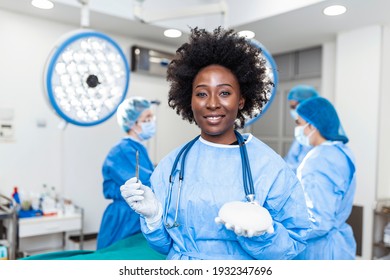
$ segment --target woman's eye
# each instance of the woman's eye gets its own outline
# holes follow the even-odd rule
[[[223,96],[227,96],[230,95],[230,92],[225,91],[221,92],[222,97]]]
[[[200,92],[196,93],[196,96],[203,97],[207,96],[206,95],[206,93],[204,92]]]

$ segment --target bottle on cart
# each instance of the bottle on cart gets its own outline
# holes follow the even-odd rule
[[[54,186],[52,186],[49,192],[49,196],[55,201],[57,201],[57,195],[56,190]]]
[[[14,186],[14,189],[12,194],[13,202],[15,203],[15,207],[17,208],[18,211],[20,208],[21,202],[18,190],[18,187],[16,186]]]
[[[43,215],[55,215],[57,214],[56,203],[55,198],[52,197],[55,196],[55,189],[53,186],[50,192],[50,190],[45,183],[43,186],[43,191],[41,195],[40,202],[40,207],[43,213]]]

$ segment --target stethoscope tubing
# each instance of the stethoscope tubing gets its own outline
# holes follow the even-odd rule
[[[243,136],[237,131],[235,131],[236,136],[239,144],[241,157],[243,174],[243,181],[246,197],[249,202],[253,202],[254,198],[254,187],[252,175],[250,166],[249,159],[245,143]]]
[[[187,155],[189,151],[194,144],[200,137],[199,135],[183,146],[176,157],[171,170],[171,173],[169,177],[169,187],[167,196],[167,200],[165,205],[164,218],[164,223],[167,229],[179,226],[177,220],[181,194],[181,190],[184,178],[185,163]],[[242,165],[242,173],[243,179],[244,189],[248,202],[253,202],[255,197],[253,181],[248,155],[245,142],[243,136],[239,132],[235,130],[235,134],[239,145]],[[174,220],[172,225],[167,222],[168,210],[171,203],[172,193],[174,182],[174,174],[179,163],[180,159],[181,159],[180,169],[179,174],[179,180],[178,193],[176,203],[176,208],[175,213]]]
[[[176,157],[171,172],[169,179],[168,201],[165,206],[164,223],[167,228],[171,228],[179,226],[177,222],[178,210],[181,193],[182,182],[184,178],[184,174],[185,160],[189,151],[195,142],[199,139],[200,135],[199,135],[185,145],[180,151]],[[167,221],[167,217],[169,206],[171,203],[171,199],[174,180],[173,179],[173,175],[176,170],[179,161],[182,156],[181,167],[181,168],[179,172],[179,178],[178,195],[176,203],[176,208],[174,220],[174,222],[171,226]]]

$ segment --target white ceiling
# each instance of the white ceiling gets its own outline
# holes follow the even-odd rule
[[[167,39],[161,34],[166,27],[178,28],[188,33],[190,27],[197,26],[211,30],[220,25],[226,24],[237,31],[248,29],[256,33],[255,39],[259,41],[273,54],[315,46],[334,39],[337,33],[377,24],[390,24],[390,0],[384,0],[229,0],[225,0],[228,8],[228,13],[226,18],[219,14],[197,16],[173,19],[146,24],[142,23],[133,16],[133,5],[135,0],[89,0],[90,22],[90,28],[104,32],[109,32],[177,47],[187,40],[186,34],[178,39]],[[80,27],[81,16],[80,18],[81,5],[78,0],[56,0],[54,9],[48,11],[36,9],[30,5],[31,0],[0,0],[0,9],[44,18],[74,25]],[[144,0],[143,6],[145,13],[157,12],[163,15],[173,11],[186,9],[191,11],[200,6],[220,3],[220,0]],[[344,4],[348,10],[346,14],[336,17],[327,17],[322,14],[323,8],[331,4]]]

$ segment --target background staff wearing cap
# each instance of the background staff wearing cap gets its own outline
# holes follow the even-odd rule
[[[298,117],[296,110],[297,106],[302,102],[310,98],[319,96],[319,95],[315,88],[311,86],[305,85],[297,85],[291,89],[288,95],[287,99],[289,104],[291,116],[295,122]],[[294,140],[290,147],[290,148],[284,159],[290,168],[295,172],[301,162],[306,155],[311,149],[313,147],[302,145],[298,141]]]
[[[321,97],[315,97],[302,102],[297,108],[298,118],[296,122],[295,135],[297,141],[304,145],[313,147],[305,157],[297,170],[297,176],[301,183],[305,193],[306,202],[312,224],[312,231],[308,233],[307,248],[297,256],[297,259],[355,259],[356,253],[356,244],[352,229],[346,222],[351,212],[356,188],[356,174],[354,157],[351,151],[345,144],[349,141],[344,133],[339,118],[335,109],[329,101]]]
[[[154,169],[154,166],[142,141],[147,140],[153,136],[156,130],[154,114],[150,108],[152,103],[141,97],[133,97],[123,101],[118,108],[117,113],[118,124],[126,134],[109,152],[103,164],[102,170],[103,178],[103,193],[105,198],[114,200],[108,206],[104,212],[97,240],[97,249],[105,248],[117,241],[130,236],[140,231],[140,226],[139,215],[130,208],[121,196],[120,187],[130,178],[136,176],[136,156],[137,150],[139,155],[139,178],[145,185],[150,186],[150,177]]]

